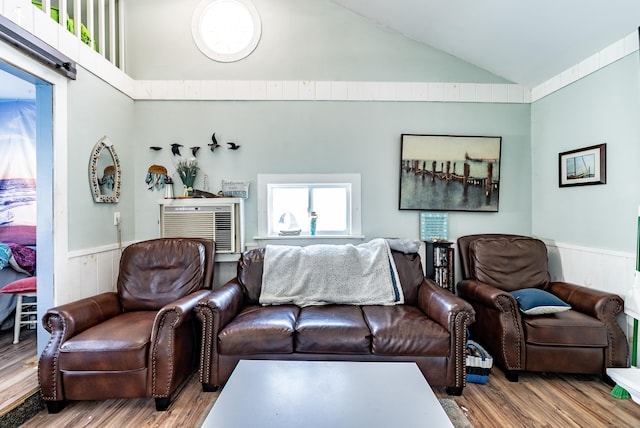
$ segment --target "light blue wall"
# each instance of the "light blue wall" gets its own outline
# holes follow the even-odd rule
[[[241,101],[133,101],[82,69],[76,82],[70,82],[69,99],[70,160],[69,164],[70,216],[69,244],[71,251],[116,243],[113,211],[122,212],[124,241],[158,237],[158,201],[163,194],[147,190],[145,175],[151,164],[162,164],[172,171],[175,160],[168,149],[173,142],[183,143],[182,155],[187,158],[190,146],[202,146],[198,158],[209,177],[210,191],[217,192],[222,178],[246,178],[252,181],[251,196],[247,202],[247,236],[250,241],[257,231],[255,181],[258,173],[310,172],[356,172],[362,174],[363,233],[369,238],[380,236],[419,237],[418,212],[398,210],[400,139],[401,133],[503,136],[500,213],[453,213],[450,217],[450,239],[466,233],[501,231],[531,233],[530,106],[525,104],[382,102]],[[158,0],[151,9],[145,2],[127,2],[127,72],[136,79],[261,79],[504,82],[502,78],[378,26],[326,0],[255,0],[263,21],[263,37],[256,51],[245,60],[228,64],[215,63],[197,50],[190,33],[191,15],[197,1]],[[101,205],[91,202],[87,177],[88,156],[97,139],[106,134],[115,143],[123,166],[122,200],[118,205]],[[243,148],[235,153],[224,148],[213,154],[207,148],[214,130],[222,143],[236,137]],[[149,146],[165,147],[161,152],[150,151]]]
[[[533,103],[531,108],[533,185],[533,217],[532,230],[535,235],[577,245],[635,253],[638,205],[640,204],[640,193],[638,185],[640,181],[640,100],[638,86],[638,53],[634,53],[561,90]],[[558,187],[558,153],[602,143],[607,143],[607,184],[562,188]]]
[[[154,0],[153,2],[131,1],[125,3],[127,46],[127,73],[136,79],[289,80],[441,81],[446,82],[502,83],[504,79],[449,55],[381,27],[327,0],[253,0],[262,20],[262,37],[256,50],[246,59],[233,63],[217,63],[201,53],[193,42],[191,27],[193,11],[200,0]]]
[[[134,239],[134,220],[135,212],[134,177],[136,165],[132,138],[134,127],[134,103],[131,99],[79,66],[77,79],[68,83],[68,159],[69,251],[87,249],[117,243],[116,228],[113,224],[113,213],[117,211],[121,213],[122,223],[122,240],[126,241]],[[112,141],[122,165],[122,196],[117,204],[99,204],[94,202],[90,188],[88,171],[91,152],[97,141],[105,135]]]
[[[151,101],[136,103],[136,157],[139,170],[136,176],[136,238],[145,239],[158,236],[158,200],[163,194],[146,190],[144,174],[150,165],[160,163],[173,172],[174,159],[168,145],[175,140],[186,146],[182,149],[183,158],[190,156],[189,146],[202,146],[198,156],[202,171],[195,187],[203,189],[203,175],[209,175],[210,192],[218,192],[222,178],[251,180],[250,196],[246,205],[247,218],[246,233],[250,240],[257,232],[257,210],[256,179],[258,173],[360,173],[362,180],[363,233],[368,239],[376,237],[396,237],[419,238],[419,214],[415,211],[398,211],[398,200],[400,156],[400,134],[407,133],[503,136],[500,201],[500,211],[496,213],[451,213],[450,239],[466,233],[497,231],[530,234],[531,206],[529,105],[452,103],[335,102],[187,102]],[[242,145],[239,151],[231,151],[223,147],[212,153],[206,147],[214,130],[222,146],[232,136]],[[158,152],[149,149],[149,145],[159,145],[165,148]]]

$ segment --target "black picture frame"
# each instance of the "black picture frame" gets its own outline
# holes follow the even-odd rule
[[[423,135],[419,134],[401,134],[401,143],[399,210],[497,212],[499,207],[501,147],[502,137],[496,136]]]
[[[606,184],[606,143],[596,145],[559,153],[558,167],[559,179],[559,187],[567,187],[591,185]]]

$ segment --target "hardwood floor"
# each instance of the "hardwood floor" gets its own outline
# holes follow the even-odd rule
[[[610,396],[611,387],[597,377],[580,375],[522,374],[518,383],[510,383],[499,368],[494,367],[486,385],[468,384],[462,396],[454,398],[475,428],[486,427],[640,427],[640,405],[630,400],[619,400]],[[196,373],[190,380],[166,412],[156,412],[153,399],[118,400],[71,402],[60,414],[50,415],[44,410],[21,426],[26,428],[47,426],[51,428],[76,426],[91,427],[155,427],[160,428],[199,427],[219,394],[202,392]],[[442,388],[433,388],[437,398],[450,398]]]
[[[36,346],[36,330],[28,330],[24,327],[21,331],[20,343],[13,345],[13,329],[0,331],[0,417],[22,403],[28,397],[38,390]]]
[[[517,383],[509,382],[499,368],[493,366],[487,385],[468,384],[461,397],[455,397],[455,401],[465,412],[470,422],[476,427],[587,427],[591,428],[606,427],[640,427],[640,405],[630,400],[621,400],[613,398],[610,393],[613,388],[596,376],[578,375],[565,375],[541,373],[521,374]],[[436,395],[440,398],[446,397],[446,392],[436,390]]]

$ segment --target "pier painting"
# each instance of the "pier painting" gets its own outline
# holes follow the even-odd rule
[[[598,145],[565,152],[559,154],[559,186],[562,187],[595,184],[606,184],[606,144]]]
[[[501,137],[484,137],[401,134],[400,196],[399,208],[408,210],[463,211],[497,212],[500,186],[500,169]]]

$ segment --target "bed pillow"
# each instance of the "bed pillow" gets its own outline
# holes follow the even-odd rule
[[[11,250],[9,246],[3,243],[0,243],[0,270],[1,270],[8,265],[10,257],[11,257]]]
[[[552,294],[543,290],[535,288],[528,288],[526,289],[516,290],[511,292],[518,303],[521,312],[528,315],[539,315],[557,313],[571,309],[571,306]]]
[[[35,275],[36,269],[36,250],[25,246],[14,243],[8,243],[12,256],[9,260],[9,264],[18,272],[24,272],[30,275]]]
[[[23,278],[12,282],[8,284],[0,290],[1,293],[14,293],[36,292],[37,285],[37,281],[36,277],[29,277],[27,278]]]

